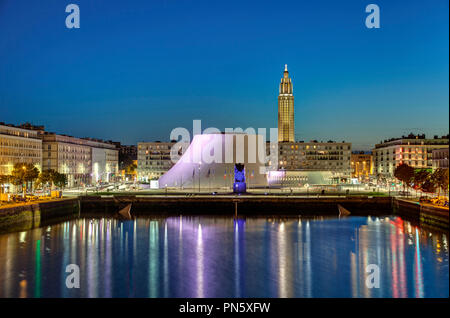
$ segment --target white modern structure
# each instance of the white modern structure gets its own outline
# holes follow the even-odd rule
[[[260,135],[253,135],[242,133],[218,133],[216,134],[209,134],[195,135],[191,143],[184,153],[170,170],[160,177],[159,182],[159,188],[173,187],[176,188],[199,188],[203,189],[226,188],[232,188],[234,180],[234,174],[235,164],[242,163],[245,167],[245,172],[247,188],[263,186],[267,184],[265,161],[266,159],[264,137]]]

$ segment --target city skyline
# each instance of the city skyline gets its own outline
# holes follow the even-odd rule
[[[367,29],[364,24],[366,3],[354,1],[343,4],[323,1],[319,4],[286,3],[290,10],[265,2],[256,7],[250,3],[240,4],[240,12],[233,11],[233,2],[228,6],[198,1],[187,8],[181,3],[158,2],[125,4],[114,1],[90,3],[86,1],[78,1],[81,13],[81,29],[71,31],[65,27],[65,4],[50,4],[43,9],[37,4],[3,1],[0,7],[0,100],[3,122],[14,124],[28,122],[45,125],[46,130],[81,137],[88,136],[130,144],[148,140],[168,140],[170,132],[175,127],[192,127],[192,119],[201,119],[205,127],[213,126],[222,129],[229,127],[277,127],[277,98],[280,73],[287,63],[295,86],[296,105],[295,112],[296,140],[343,140],[352,142],[354,150],[368,150],[381,140],[413,133],[424,133],[428,136],[448,134],[448,15],[448,5],[445,1],[429,4],[416,1],[409,3],[406,12],[404,5],[380,1],[381,29]],[[164,21],[158,14],[169,12]]]
[[[17,307],[18,302],[59,299],[143,298],[146,312],[216,317],[245,313],[263,313],[279,317],[305,311],[304,304],[315,298],[343,306],[348,311],[350,303],[365,299],[432,299],[433,306],[449,297],[449,14],[449,0],[370,1],[366,0],[236,0],[222,1],[200,0],[48,0],[44,1],[0,0],[0,299]],[[135,308],[113,299],[112,310]],[[310,302],[317,312],[318,302]]]

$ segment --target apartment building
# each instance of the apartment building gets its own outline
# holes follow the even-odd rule
[[[70,136],[57,134],[49,132],[43,132],[42,137],[42,150],[43,170],[49,169],[53,169],[67,176],[67,185],[70,187],[80,186],[90,184],[92,168],[91,149],[86,140]]]
[[[449,148],[448,146],[445,148],[437,149],[433,149],[432,154],[432,165],[433,171],[439,168],[443,168],[448,169],[449,167]]]
[[[362,181],[368,181],[370,176],[373,174],[373,163],[372,154],[361,152],[355,152],[351,154],[351,172],[352,178],[356,178]]]
[[[432,169],[433,163],[433,150],[445,148],[449,147],[449,140],[448,135],[440,137],[436,136],[432,139],[427,139],[425,135],[415,135],[411,134],[400,138],[394,138],[387,140],[375,145],[375,147],[372,151],[374,160],[374,174],[393,178],[395,169],[399,164],[406,163],[414,168],[427,169]]]
[[[319,183],[328,184],[349,182],[351,175],[351,143],[330,141],[326,142],[319,142],[315,140],[308,142],[284,142],[278,143],[278,170],[285,171],[282,178],[293,181],[291,183],[298,185],[305,183]],[[270,144],[267,142],[267,156],[270,152]],[[267,164],[271,165],[271,161]]]
[[[14,164],[19,163],[29,163],[35,165],[41,172],[42,168],[42,142],[38,135],[38,131],[26,128],[26,125],[16,126],[0,122],[0,175],[7,175],[11,174]]]
[[[156,180],[171,168],[173,164],[170,158],[170,151],[175,142],[164,142],[157,141],[153,142],[142,142],[138,143],[137,148],[137,177],[139,181],[143,181],[147,182],[151,180]]]
[[[83,138],[88,146],[91,147],[92,172],[91,175],[92,179],[91,180],[93,184],[105,182],[109,182],[114,181],[118,174],[119,164],[119,150],[114,143],[105,141],[99,139],[87,138]]]

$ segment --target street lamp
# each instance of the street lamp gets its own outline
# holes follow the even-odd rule
[[[24,179],[23,186],[22,191],[23,189],[22,193],[22,197],[25,198],[25,181],[26,183],[25,179],[25,175],[24,174]],[[26,172],[26,166],[24,165],[23,164],[22,168],[24,171],[25,174]]]
[[[198,168],[199,172],[198,174],[199,176],[199,194],[200,192],[200,182],[201,178],[200,171],[201,166],[201,162],[200,160]]]

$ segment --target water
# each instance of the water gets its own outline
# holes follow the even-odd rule
[[[0,297],[449,297],[448,233],[433,233],[416,227],[398,217],[382,218],[358,217],[316,220],[297,219],[277,220],[254,218],[235,221],[231,218],[197,217],[171,217],[158,219],[142,218],[124,222],[112,219],[79,219],[29,231],[0,235]],[[80,269],[80,289],[67,289],[65,282],[68,275],[65,271],[68,264],[77,264]],[[378,264],[380,272],[380,288],[367,288],[365,267],[370,264]]]

